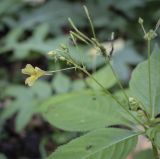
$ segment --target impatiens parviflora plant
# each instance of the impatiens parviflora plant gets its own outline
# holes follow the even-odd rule
[[[156,32],[160,24],[159,20],[154,30],[149,30],[147,33],[143,25],[143,19],[139,17],[139,22],[144,32],[144,38],[147,42],[148,48],[148,60],[138,65],[136,69],[133,71],[130,83],[130,88],[129,88],[131,96],[127,94],[118,78],[116,73],[112,66],[111,60],[114,49],[113,48],[114,34],[112,33],[110,41],[111,41],[111,48],[110,53],[106,50],[96,36],[92,21],[87,8],[85,6],[84,9],[90,24],[93,37],[89,37],[83,33],[74,25],[73,21],[69,17],[69,21],[74,31],[70,31],[70,36],[74,44],[78,47],[77,40],[81,41],[99,50],[106,60],[106,64],[110,67],[117,82],[122,92],[123,96],[120,96],[113,94],[108,90],[98,81],[95,78],[86,68],[83,64],[79,64],[70,54],[69,48],[64,45],[60,45],[60,48],[54,51],[48,52],[49,56],[54,57],[55,61],[60,60],[66,62],[66,64],[74,67],[70,67],[81,71],[95,81],[101,88],[101,90],[93,90],[89,89],[77,92],[69,93],[55,96],[43,103],[39,108],[39,112],[42,113],[45,119],[55,126],[66,131],[87,133],[74,139],[68,143],[59,147],[55,152],[48,157],[48,159],[109,159],[107,158],[116,159],[124,159],[133,150],[136,145],[138,135],[145,135],[152,144],[153,152],[155,159],[159,159],[160,139],[160,70],[160,50],[156,47],[151,56],[151,41],[157,36]],[[40,68],[32,68],[36,73],[22,71],[28,74],[32,76],[31,83],[26,81],[27,84],[32,85],[34,81],[43,75],[48,75],[47,71],[43,72]]]

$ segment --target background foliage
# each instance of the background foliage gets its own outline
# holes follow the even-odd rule
[[[132,69],[140,62],[146,58],[146,46],[142,39],[143,34],[137,22],[138,17],[143,17],[147,29],[155,25],[160,15],[160,1],[142,0],[136,0],[132,1],[124,0],[88,0],[86,1],[79,0],[1,0],[0,7],[0,101],[0,151],[2,154],[0,158],[20,158],[24,157],[29,159],[44,158],[60,144],[64,143],[80,134],[76,128],[77,122],[74,128],[78,133],[69,133],[49,126],[37,112],[37,108],[46,100],[52,96],[48,102],[55,102],[55,111],[60,114],[63,102],[59,103],[62,99],[67,106],[66,109],[72,109],[73,103],[80,104],[78,101],[86,100],[88,92],[83,90],[89,86],[95,89],[99,89],[97,85],[90,80],[89,78],[85,79],[84,75],[79,72],[71,71],[57,73],[52,77],[46,78],[37,82],[31,89],[24,85],[24,77],[21,73],[21,69],[27,62],[47,70],[66,67],[64,63],[55,63],[53,59],[47,57],[47,52],[57,48],[62,43],[69,44],[71,52],[76,60],[80,62],[83,60],[85,65],[104,86],[114,92],[118,92],[118,88],[114,78],[108,67],[104,66],[104,61],[101,56],[96,57],[93,49],[82,45],[78,49],[74,47],[68,37],[70,27],[66,18],[71,17],[79,28],[88,34],[91,34],[87,20],[82,7],[83,3],[87,6],[92,16],[95,28],[99,39],[106,44],[109,39],[111,32],[115,32],[116,38],[120,43],[120,47],[116,49],[113,57],[114,67],[118,73],[120,78],[127,88]],[[68,117],[68,121],[59,116],[58,120],[54,120],[55,127],[57,122],[68,126],[69,122],[70,112],[66,111]],[[83,125],[82,129],[87,130],[100,125],[106,117],[105,115],[99,123],[95,123],[89,127]],[[91,111],[90,102],[85,108],[83,115],[87,119],[91,118],[87,114],[88,109]],[[76,96],[71,92],[80,91]],[[95,104],[94,106],[96,111],[98,117],[98,111]],[[160,39],[158,37],[155,41],[159,43]],[[129,123],[125,119],[124,123]],[[120,111],[115,108],[114,111]],[[96,98],[100,95],[97,93]],[[79,110],[75,110],[78,114]],[[68,100],[69,97],[73,100]],[[85,95],[84,98],[81,94]]]

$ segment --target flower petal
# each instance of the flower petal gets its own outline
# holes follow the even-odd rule
[[[34,68],[31,64],[27,64],[25,68],[23,70],[22,68],[22,73],[25,74],[31,75],[35,73],[35,69]]]
[[[32,86],[34,83],[38,78],[35,76],[31,76],[29,77],[25,80],[25,84],[29,86]]]
[[[40,77],[46,74],[46,71],[43,70],[38,67],[35,67],[36,76],[39,77]]]

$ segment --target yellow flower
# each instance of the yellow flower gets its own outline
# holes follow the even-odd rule
[[[29,77],[25,80],[25,84],[29,84],[27,85],[32,86],[34,83],[38,78],[47,74],[46,71],[43,70],[37,67],[34,68],[31,64],[27,64],[25,68],[23,70],[22,68],[22,73],[25,74],[30,75],[30,77]]]

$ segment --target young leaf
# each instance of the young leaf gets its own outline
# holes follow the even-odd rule
[[[63,146],[60,146],[52,155],[47,158],[50,159],[98,159],[105,159],[110,158],[117,159],[121,159],[127,156],[127,155],[135,146],[137,141],[137,137],[138,133],[126,130],[114,128],[104,128],[88,133],[85,135],[74,140]]]
[[[149,84],[148,65],[148,61],[145,61],[137,66],[137,68],[133,71],[132,76],[130,83],[130,88],[135,98],[142,102],[147,112],[149,112],[150,108],[149,88]],[[160,93],[160,83],[159,85],[160,79],[160,51],[159,49],[155,49],[153,52],[153,53],[150,58],[151,68],[151,88],[152,102],[154,115],[157,115],[160,111],[160,106],[159,108],[160,102],[160,97],[159,99]]]
[[[47,120],[48,121],[53,125],[59,128],[70,131],[85,131],[92,130],[94,129],[107,127],[107,126],[116,124],[122,125],[126,125],[131,126],[131,122],[133,120],[115,101],[111,98],[102,92],[98,91],[94,92],[85,90],[87,91],[75,92],[67,94],[59,95],[58,95],[45,102],[39,107],[40,111]]]
[[[106,66],[102,68],[93,74],[93,77],[106,88],[110,88],[111,87],[115,84],[116,84],[116,80],[114,76],[112,71],[109,66]],[[101,89],[99,85],[96,85],[98,84],[94,82],[96,81],[92,81],[94,80],[88,77],[86,80],[87,84],[92,88],[97,89]]]
[[[52,82],[53,89],[57,92],[55,93],[64,93],[68,92],[71,86],[71,81],[67,75],[66,77],[66,75],[61,73],[57,73],[55,76],[55,77]]]

